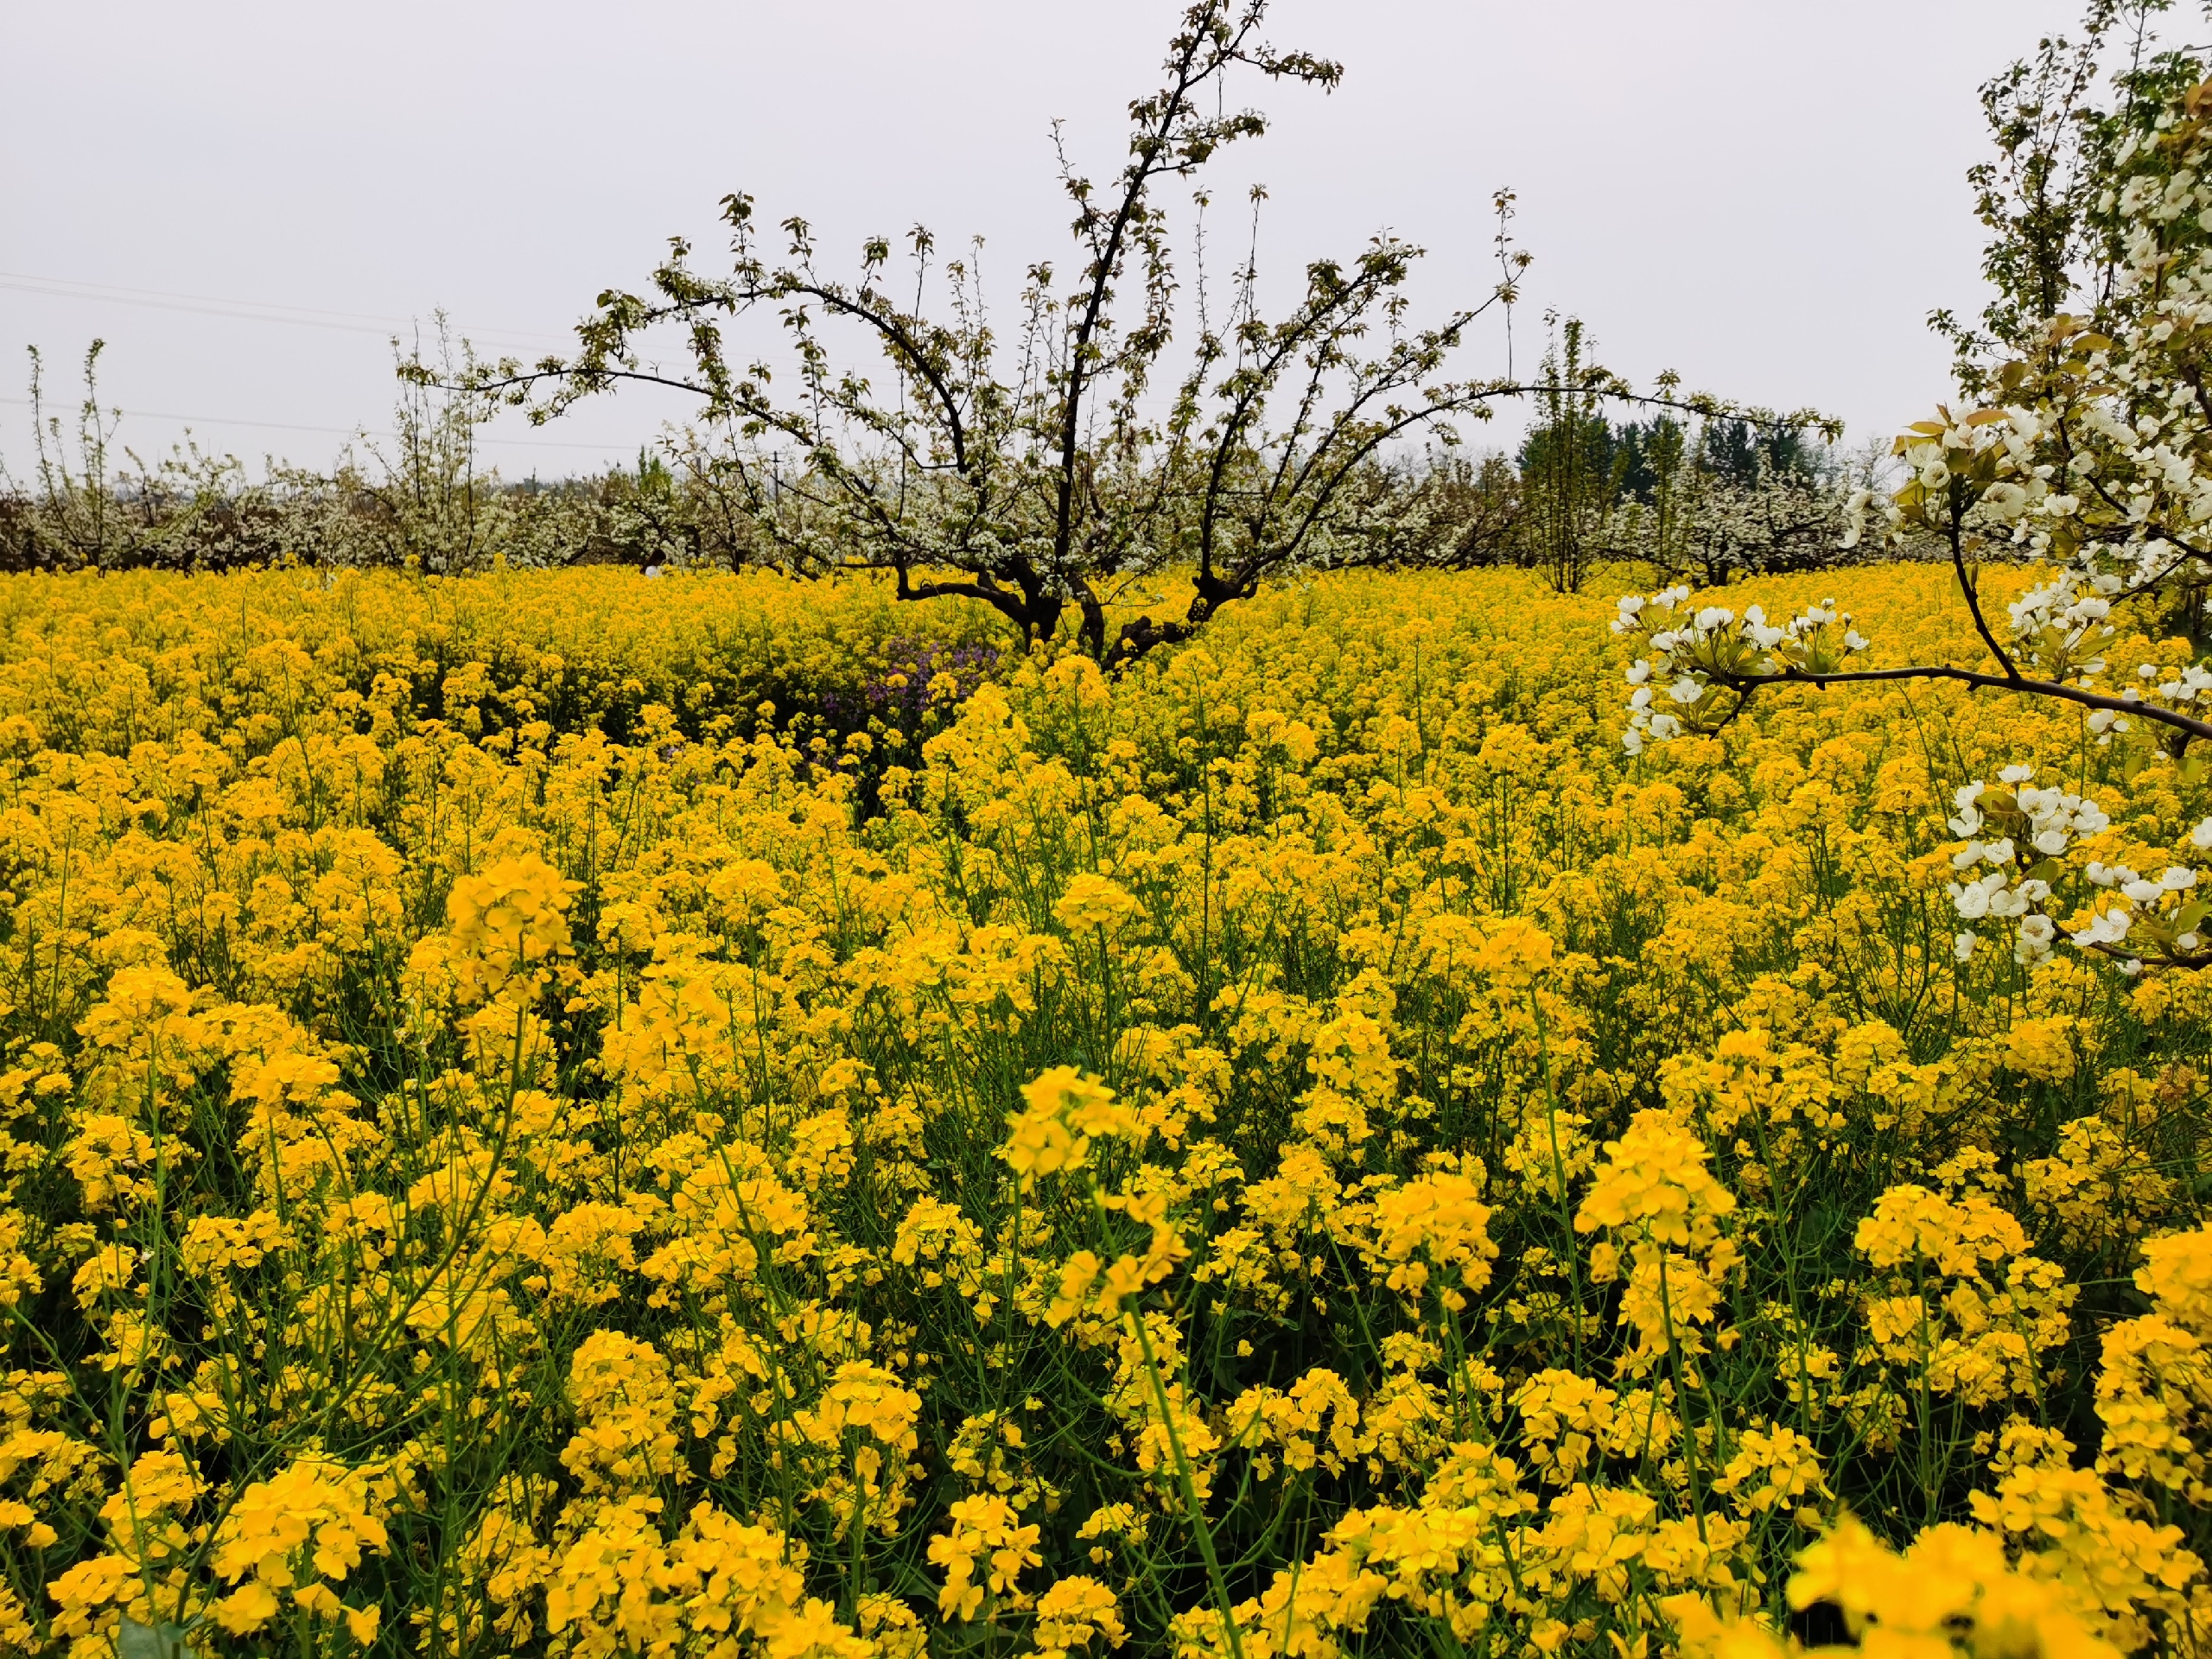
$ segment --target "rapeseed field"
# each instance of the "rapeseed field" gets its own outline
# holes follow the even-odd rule
[[[1854,1640],[1883,1659],[2196,1652],[2212,1618],[2212,1232],[2204,1227],[2212,979],[2026,935],[1964,897],[1972,784],[2074,798],[2060,843],[2156,891],[2138,910],[2190,938],[2202,760],[2073,708],[1928,683],[1766,690],[1722,732],[1628,752],[1614,607],[1514,574],[1332,576],[1266,594],[1116,677],[874,585],[582,571],[437,580],[284,571],[12,580],[0,598],[0,1651],[33,1655],[1074,1656],[1763,1656]],[[1977,643],[1948,569],[1897,565],[1848,573],[1872,662],[1970,660]],[[1787,614],[1824,600],[1837,577],[1754,581],[1717,597]],[[2127,637],[2107,650],[2115,679],[2195,659],[2186,642]]]

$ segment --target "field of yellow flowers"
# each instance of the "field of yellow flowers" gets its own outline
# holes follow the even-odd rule
[[[1262,597],[1114,681],[1077,658],[1021,655],[965,611],[897,606],[881,588],[586,571],[437,582],[276,570],[223,577],[14,578],[0,595],[0,1653],[36,1655],[1103,1656],[1764,1656],[1856,1637],[1889,1659],[2196,1650],[2212,1618],[2212,1232],[2203,1231],[2212,978],[1958,938],[1952,791],[2012,766],[2101,804],[2099,852],[2148,868],[2189,857],[2198,766],[2055,707],[1928,684],[1769,692],[1723,734],[1626,753],[1611,607],[1513,575],[1334,577]],[[1965,659],[1973,639],[1946,572],[1901,566],[1830,578],[1897,660]],[[1825,591],[1782,579],[1730,590],[1786,613]],[[2114,671],[2186,658],[2184,644],[2135,638]]]

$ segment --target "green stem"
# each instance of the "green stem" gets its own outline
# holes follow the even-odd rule
[[[1141,1313],[1131,1312],[1123,1315],[1135,1330],[1147,1370],[1160,1413],[1162,1426],[1173,1456],[1186,1511],[1207,1572],[1211,1591],[1230,1644],[1232,1659],[1244,1659],[1242,1642],[1211,1534],[1195,1491],[1195,1486]]]

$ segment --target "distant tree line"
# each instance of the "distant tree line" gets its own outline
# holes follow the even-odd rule
[[[151,461],[119,444],[117,416],[99,403],[97,343],[85,361],[82,397],[67,416],[49,412],[35,358],[35,450],[25,475],[0,466],[0,570],[156,568],[215,570],[282,563],[460,573],[503,562],[516,568],[579,564],[728,568],[778,561],[726,462],[697,433],[677,433],[639,452],[636,463],[582,478],[508,480],[482,463],[477,436],[497,405],[406,359],[389,436],[361,439],[327,470],[274,463],[257,478],[239,459],[188,444]],[[1530,567],[1562,591],[1576,590],[1598,566],[1630,562],[1709,587],[1745,574],[1815,569],[1861,556],[1842,552],[1843,504],[1852,487],[1877,482],[1888,458],[1866,449],[1850,456],[1799,428],[1667,412],[1610,419],[1599,394],[1538,392],[1538,417],[1510,454],[1436,447],[1373,459],[1357,471],[1302,562],[1307,569]],[[1546,373],[1564,378],[1579,372],[1580,330],[1569,323]]]
[[[0,569],[12,571],[156,568],[217,570],[286,562],[351,567],[391,566],[455,574],[504,561],[522,567],[588,563],[734,565],[748,562],[748,526],[727,511],[728,496],[690,469],[713,467],[698,446],[641,448],[636,463],[583,478],[506,480],[481,461],[479,430],[494,410],[488,399],[444,388],[416,353],[400,360],[402,391],[388,435],[361,437],[325,471],[273,461],[257,479],[238,458],[188,442],[150,460],[119,442],[119,413],[100,404],[97,377],[100,342],[84,359],[82,397],[67,416],[49,410],[38,354],[31,354],[34,452],[28,474],[17,474],[0,457]]]

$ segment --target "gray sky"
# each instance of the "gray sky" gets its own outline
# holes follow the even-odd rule
[[[720,196],[749,190],[766,224],[803,213],[838,260],[869,233],[929,223],[944,247],[983,235],[987,279],[1005,302],[1032,258],[1071,264],[1047,132],[1063,117],[1077,160],[1102,180],[1118,164],[1127,100],[1151,88],[1175,1],[960,0],[771,6],[751,0],[397,0],[344,7],[290,0],[0,0],[0,455],[20,478],[31,463],[21,348],[45,348],[50,397],[69,400],[85,342],[105,336],[102,401],[124,407],[124,442],[157,451],[192,427],[212,448],[325,462],[354,426],[389,423],[391,331],[442,305],[483,349],[530,355],[553,347],[603,286],[639,284],[672,233],[690,234],[713,269]],[[1859,437],[1914,418],[1946,391],[1946,353],[1922,322],[1932,306],[1977,307],[1979,237],[1961,173],[1986,150],[1974,93],[1979,82],[2079,14],[2078,0],[1280,0],[1269,35],[1346,63],[1337,93],[1247,82],[1274,130],[1230,155],[1214,182],[1221,202],[1264,181],[1262,262],[1287,283],[1306,259],[1389,229],[1430,249],[1419,289],[1428,314],[1489,288],[1491,190],[1519,193],[1518,239],[1535,255],[1516,331],[1526,367],[1548,307],[1585,317],[1608,365],[1641,381],[1671,365],[1694,387],[1840,415]],[[635,391],[587,406],[541,431],[503,416],[490,454],[508,475],[564,473],[633,454],[681,403]],[[1485,334],[1468,352],[1467,373],[1501,370],[1501,345]],[[1217,282],[1243,236],[1216,216]]]

